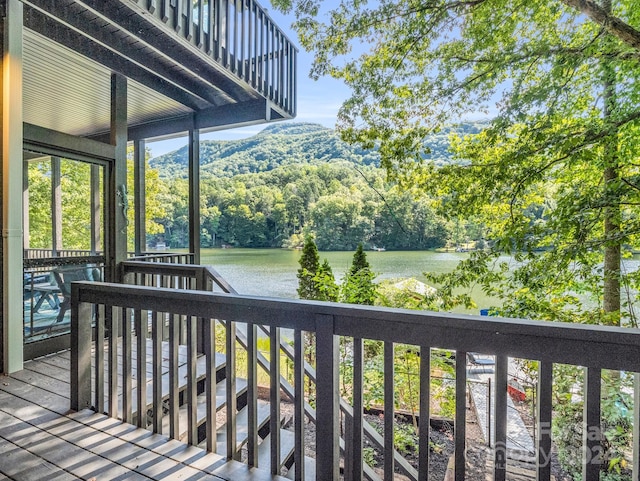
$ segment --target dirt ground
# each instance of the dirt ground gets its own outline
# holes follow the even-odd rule
[[[451,457],[454,451],[454,433],[453,426],[446,422],[442,422],[436,427],[431,428],[430,437],[429,480],[443,480]],[[467,410],[467,473],[466,480],[471,481],[485,481],[485,469],[488,450],[472,409]],[[384,468],[382,453],[366,440],[364,447],[368,458],[373,461],[373,469],[382,473]],[[307,456],[315,457],[315,425],[307,422],[305,430],[305,449]],[[412,449],[417,443],[417,437],[414,438],[415,445],[409,447],[403,453],[404,458],[417,469],[418,463],[418,456],[417,449]],[[384,416],[366,414],[365,418],[380,434],[383,430]],[[281,402],[281,413],[293,419],[293,405],[286,402]],[[396,479],[400,481],[407,479],[396,466]],[[403,430],[407,423],[400,421],[396,421],[396,429]]]

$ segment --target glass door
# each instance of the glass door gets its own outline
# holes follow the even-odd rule
[[[105,177],[105,166],[98,162],[94,163],[37,152],[24,150],[24,211],[24,267],[23,284],[25,360],[66,348],[69,344],[70,312],[70,282],[77,280],[102,280],[104,263]]]

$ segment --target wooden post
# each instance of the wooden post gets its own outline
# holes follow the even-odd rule
[[[30,245],[30,232],[29,225],[30,227],[29,206],[29,190],[28,167],[28,161],[24,160],[23,163],[23,232],[23,249],[29,249]]]
[[[111,129],[110,136],[111,144],[115,146],[115,160],[110,167],[110,172],[108,176],[107,197],[108,201],[107,226],[107,238],[105,244],[106,260],[107,264],[105,275],[107,281],[118,282],[119,278],[118,265],[126,259],[127,249],[127,216],[128,208],[127,175],[126,157],[127,137],[127,78],[119,74],[112,74],[111,79]]]
[[[100,249],[101,230],[100,215],[101,206],[100,185],[100,176],[102,167],[97,165],[91,165],[90,175],[91,209],[91,252],[94,256]]]
[[[601,379],[601,370],[596,368],[587,368],[584,368],[584,390],[583,413],[583,462],[582,477],[583,481],[596,481],[600,479],[599,475],[604,461],[602,457],[603,449],[602,442],[601,419],[601,396],[602,392]]]
[[[146,182],[145,159],[146,153],[145,140],[138,140],[133,142],[134,150],[134,195],[135,217],[135,233],[134,246],[135,254],[139,255],[146,250],[146,209],[145,198]]]
[[[506,481],[507,424],[507,414],[508,406],[507,402],[508,364],[508,357],[501,355],[496,356],[495,381],[495,416],[494,437],[495,441],[494,446],[494,481]]]
[[[71,337],[70,382],[71,386],[70,393],[71,409],[77,411],[89,408],[91,404],[91,360],[92,338],[91,317],[92,309],[90,304],[78,303],[78,292],[80,288],[76,285],[72,285],[71,322]],[[102,411],[101,406],[95,406],[98,412]]]
[[[62,236],[62,204],[61,181],[61,158],[52,155],[50,163],[51,169],[51,201],[52,223],[52,254],[55,258],[63,247]]]
[[[538,435],[537,444],[537,480],[544,480],[551,479],[551,452],[552,446],[551,429],[553,405],[553,398],[552,394],[553,384],[553,363],[546,361],[539,361],[538,390],[536,413],[537,431]]]
[[[316,412],[317,419],[322,421],[317,423],[316,440],[317,481],[330,481],[339,479],[339,422],[339,401],[338,397],[339,387],[338,370],[339,350],[338,337],[334,335],[333,317],[326,315],[318,315],[316,321],[317,388],[317,399]]]
[[[21,370],[23,365],[23,309],[22,300],[23,256],[23,169],[23,112],[22,108],[23,6],[19,0],[0,0],[0,56],[3,60],[0,64],[0,131],[0,153],[2,169],[0,191],[2,202],[1,220],[2,234],[0,241],[0,288],[2,293],[1,304],[2,316],[0,336],[2,340],[0,347],[0,371],[7,373]]]
[[[200,173],[199,166],[200,158],[199,154],[200,150],[199,130],[189,130],[189,215],[189,250],[194,256],[194,264],[200,264],[200,190],[199,186],[200,182]]]
[[[459,350],[456,353],[456,370],[455,374],[456,378],[455,411],[455,423],[454,440],[455,444],[454,453],[454,477],[455,481],[464,481],[465,477],[466,461],[466,386],[467,376],[466,365],[467,353]]]

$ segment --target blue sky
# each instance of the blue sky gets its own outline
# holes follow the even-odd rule
[[[330,78],[323,78],[317,81],[310,79],[308,75],[311,67],[312,55],[300,49],[298,55],[298,83],[297,87],[298,105],[297,117],[292,121],[297,122],[311,122],[318,123],[330,128],[335,126],[336,117],[339,107],[349,94],[347,87],[342,83]],[[215,132],[201,135],[201,140],[231,140],[245,138],[255,134],[262,130],[267,125],[254,126]],[[276,23],[296,45],[300,48],[297,36],[290,27],[294,19],[293,15],[285,16],[271,6],[266,0],[262,4]],[[153,157],[178,149],[187,144],[186,137],[182,137],[160,142],[148,143]],[[325,3],[330,4],[334,2],[329,0]]]

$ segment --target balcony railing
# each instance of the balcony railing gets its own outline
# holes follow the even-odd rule
[[[254,0],[131,0],[146,13],[169,28],[175,33],[215,61],[236,78],[242,80],[291,115],[296,114],[296,65],[297,49],[287,37],[276,25],[265,10]]]
[[[603,451],[601,420],[602,370],[626,371],[626,375],[640,372],[640,334],[639,330],[423,312],[306,301],[280,300],[166,288],[105,284],[79,283],[72,285],[72,409],[98,406],[97,410],[163,432],[163,419],[171,436],[179,438],[183,432],[188,442],[216,450],[216,398],[226,397],[226,456],[239,460],[241,447],[246,443],[248,464],[257,465],[260,442],[258,412],[262,409],[257,396],[257,366],[269,365],[271,437],[267,440],[271,472],[280,474],[282,454],[278,425],[281,391],[295,404],[293,468],[296,479],[304,479],[304,417],[312,415],[320,421],[316,426],[316,480],[338,480],[340,452],[345,452],[345,480],[379,479],[363,462],[364,421],[363,416],[363,340],[380,341],[384,347],[384,479],[393,479],[398,457],[394,450],[394,421],[396,387],[394,383],[394,345],[407,344],[420,353],[418,470],[408,473],[412,479],[428,479],[430,414],[431,363],[437,347],[455,351],[455,480],[465,480],[467,352],[480,352],[495,355],[494,450],[494,480],[506,479],[507,404],[508,358],[538,360],[536,452],[538,480],[550,480],[553,366],[557,363],[584,367],[584,389],[579,395],[584,404],[583,429],[583,481],[599,480],[602,458],[594,455]],[[235,395],[241,382],[236,350],[244,349],[248,416],[244,438],[240,440]],[[339,341],[345,339],[352,369],[353,393],[347,407],[339,396]],[[293,383],[285,380],[280,364],[281,329],[292,330]],[[303,361],[304,333],[315,333],[316,366],[312,374]],[[270,360],[266,360],[257,350],[257,326],[267,326],[270,339]],[[145,364],[133,365],[132,349],[137,348],[137,364],[149,354],[153,359],[153,375],[147,380]],[[304,384],[312,378],[316,383],[315,408],[304,398]],[[634,412],[633,459],[638,460],[640,415]],[[201,278],[194,287],[203,288],[208,275],[184,273],[185,277]],[[223,341],[225,356],[223,363],[216,356],[216,340]],[[640,384],[636,373],[635,406],[640,405]],[[340,440],[341,411],[344,416],[346,437]],[[138,272],[140,281],[151,279],[153,274]],[[246,344],[238,343],[238,332],[246,333]],[[163,357],[168,357],[166,377],[163,373]],[[634,479],[638,479],[638,462],[633,464]],[[92,381],[92,333],[95,340]],[[123,360],[120,376],[117,365],[120,354]],[[169,394],[163,398],[163,385],[169,385]],[[103,390],[105,374],[108,378],[108,393]],[[183,390],[178,387],[181,377],[187,380]],[[95,332],[90,324],[98,311]],[[205,411],[202,422],[198,421],[199,409]],[[141,408],[136,416],[136,406],[149,406],[150,411]],[[223,386],[215,383],[224,377]]]

